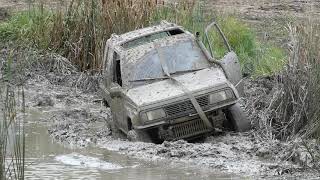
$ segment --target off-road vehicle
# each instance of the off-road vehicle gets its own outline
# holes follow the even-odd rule
[[[194,35],[177,25],[163,21],[158,25],[137,30],[120,35],[113,35],[106,43],[103,72],[104,80],[100,85],[102,96],[106,105],[110,106],[115,127],[134,140],[160,142],[165,140],[192,139],[206,136],[218,129],[223,130],[230,127],[237,131],[247,131],[250,127],[250,123],[238,102],[242,89],[240,66],[237,56],[231,49],[226,38],[217,24],[212,22],[205,30],[209,46],[209,52],[200,40],[198,32]],[[213,57],[214,43],[209,43],[208,31],[214,29],[222,39],[225,46],[228,51],[220,61]]]

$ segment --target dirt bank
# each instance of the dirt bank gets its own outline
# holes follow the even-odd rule
[[[265,0],[240,0],[242,1],[234,0],[206,0],[208,7],[212,7],[217,10],[224,11],[224,12],[238,14],[240,18],[248,20],[257,20],[261,21],[267,18],[276,17],[286,17],[291,16],[301,18],[310,17],[315,18],[319,18],[320,12],[320,5],[318,0],[296,1],[298,0],[279,0],[275,1]]]
[[[49,132],[55,140],[72,146],[81,147],[85,147],[103,137],[107,137],[111,134],[108,126],[111,120],[109,109],[103,108],[96,93],[84,93],[83,90],[78,90],[67,85],[63,81],[63,79],[57,80],[57,78],[52,79],[48,78],[54,75],[50,74],[42,75],[33,75],[27,82],[25,87],[26,97],[28,98],[27,103],[27,107],[32,109],[35,108],[39,109],[49,117],[43,120],[43,122],[47,123],[49,127]],[[72,84],[77,82],[75,77],[81,78],[78,75],[73,75],[64,78],[74,83],[67,82]]]

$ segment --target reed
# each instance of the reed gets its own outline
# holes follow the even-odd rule
[[[133,0],[106,0],[98,1],[92,0],[90,1],[72,0],[66,12],[58,12],[53,19],[54,26],[51,30],[52,37],[51,39],[53,46],[52,48],[62,53],[66,57],[79,66],[81,71],[90,70],[100,70],[102,65],[101,61],[106,40],[114,33],[120,34],[139,28],[143,27],[149,24],[152,13],[156,7],[155,1]]]
[[[193,0],[179,0],[174,3],[165,3],[159,0],[103,0],[99,1],[93,0],[71,0],[66,8],[47,9],[41,2],[30,5],[30,10],[16,14],[7,22],[0,24],[0,39],[4,39],[15,41],[42,49],[60,54],[68,59],[82,71],[92,71],[96,72],[101,70],[102,58],[105,42],[113,33],[120,34],[143,27],[159,23],[163,19],[181,25],[193,33],[200,32],[205,43],[204,32],[205,27],[213,20],[217,21],[229,40],[232,47],[238,55],[241,62],[243,72],[257,76],[267,76],[281,71],[285,62],[286,57],[284,51],[280,48],[272,44],[258,41],[254,31],[241,21],[231,16],[210,11],[209,13],[205,6],[201,1]],[[218,59],[222,57],[227,49],[223,47],[223,42],[216,33],[210,31],[210,38],[214,43],[214,47],[215,57]]]
[[[7,63],[5,67],[0,67],[2,75],[0,81],[0,109],[1,107],[0,116],[0,179],[24,179],[25,157],[25,134],[24,127],[23,114],[25,110],[24,93],[23,87],[19,87],[15,86],[12,82],[12,69],[11,64],[12,60],[12,56],[7,59]]]
[[[320,138],[320,108],[319,104],[320,92],[320,54],[318,45],[320,42],[319,33],[320,35],[320,24],[315,21],[311,20],[302,23],[294,22],[296,23],[290,22],[287,27],[290,37],[288,60],[285,67],[276,79],[278,83],[273,86],[278,87],[269,103],[259,119],[260,124],[259,128],[263,133],[267,137],[283,140],[289,140],[315,138]]]

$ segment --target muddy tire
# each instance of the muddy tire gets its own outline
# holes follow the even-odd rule
[[[136,142],[138,141],[143,142],[152,142],[151,139],[147,133],[142,131],[136,130],[130,130],[127,134],[127,138],[131,141]]]
[[[114,138],[118,139],[118,138],[122,139],[126,139],[126,137],[124,133],[119,129],[115,123],[116,122],[111,122],[110,125],[111,133]]]
[[[104,99],[102,99],[103,105],[107,108],[111,107],[110,106],[106,100]]]
[[[240,132],[244,132],[249,130],[251,129],[251,125],[250,120],[249,120],[247,115],[244,111],[243,107],[238,103],[236,103],[228,108],[228,110],[224,113],[226,113],[226,117],[228,122],[226,123],[229,127],[231,126],[233,130]]]

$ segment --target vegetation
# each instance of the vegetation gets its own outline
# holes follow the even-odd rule
[[[259,118],[259,129],[258,134],[264,139],[279,139],[287,142],[291,145],[286,149],[289,153],[287,159],[291,159],[295,156],[300,158],[300,162],[303,166],[311,168],[320,172],[320,153],[319,149],[320,135],[320,108],[319,104],[320,92],[320,54],[318,45],[320,42],[320,24],[315,20],[311,20],[301,23],[302,22],[289,23],[288,28],[289,34],[291,38],[288,59],[285,68],[279,75],[274,82],[274,87],[279,87],[274,89],[272,96]],[[304,147],[304,152],[308,155],[297,154],[297,152],[301,151],[301,147]]]
[[[130,0],[120,1],[111,0],[93,1],[72,0],[66,11],[56,10],[49,10],[42,5],[13,15],[10,20],[4,23],[0,24],[0,39],[19,41],[23,44],[31,45],[37,48],[56,52],[67,58],[75,64],[76,64],[81,71],[92,70],[98,71],[101,67],[101,61],[104,49],[104,42],[114,33],[119,34],[149,25],[157,23],[161,20],[167,20],[183,26],[191,32],[200,32],[205,43],[204,32],[205,27],[211,22],[214,17],[229,40],[232,47],[238,55],[242,65],[243,72],[247,74],[260,75],[271,75],[280,71],[285,63],[285,54],[283,50],[275,45],[262,43],[258,41],[254,32],[244,23],[236,18],[220,14],[214,14],[205,12],[202,4],[195,1],[181,1],[177,4],[165,4],[152,0],[145,1],[139,0],[134,1]],[[223,42],[213,30],[210,34],[210,38],[214,43],[215,58],[219,59],[225,54],[225,48]]]
[[[20,112],[24,112],[24,95],[23,88],[18,88],[11,83],[12,79],[11,59],[10,57],[7,61],[6,67],[0,67],[0,69],[6,71],[2,71],[0,77],[4,77],[0,79],[0,107],[1,109],[0,114],[1,118],[0,125],[0,179],[24,179],[25,155],[25,139],[24,124],[23,117],[17,117]]]
[[[319,32],[320,34],[320,26],[318,22],[310,20],[310,21],[302,23],[301,22],[289,23],[288,27],[290,38],[288,60],[284,69],[271,81],[273,86],[270,94],[265,94],[265,96],[269,96],[267,101],[264,105],[263,112],[257,113],[261,108],[261,106],[252,107],[254,113],[259,114],[259,128],[265,137],[273,139],[290,140],[314,138],[320,138],[320,109],[319,105],[320,91],[320,56],[318,44],[320,43]],[[255,112],[256,108],[259,110]]]
[[[301,137],[311,137],[313,136],[320,137],[320,109],[319,105],[320,91],[320,54],[319,49],[320,37],[319,39],[320,28],[319,24],[312,21],[298,25],[291,25],[289,28],[292,39],[291,43],[292,47],[289,58],[289,61],[283,73],[282,81],[284,86],[280,98],[279,108],[276,112],[281,123],[285,125],[282,131],[281,137],[285,137],[298,135]]]

